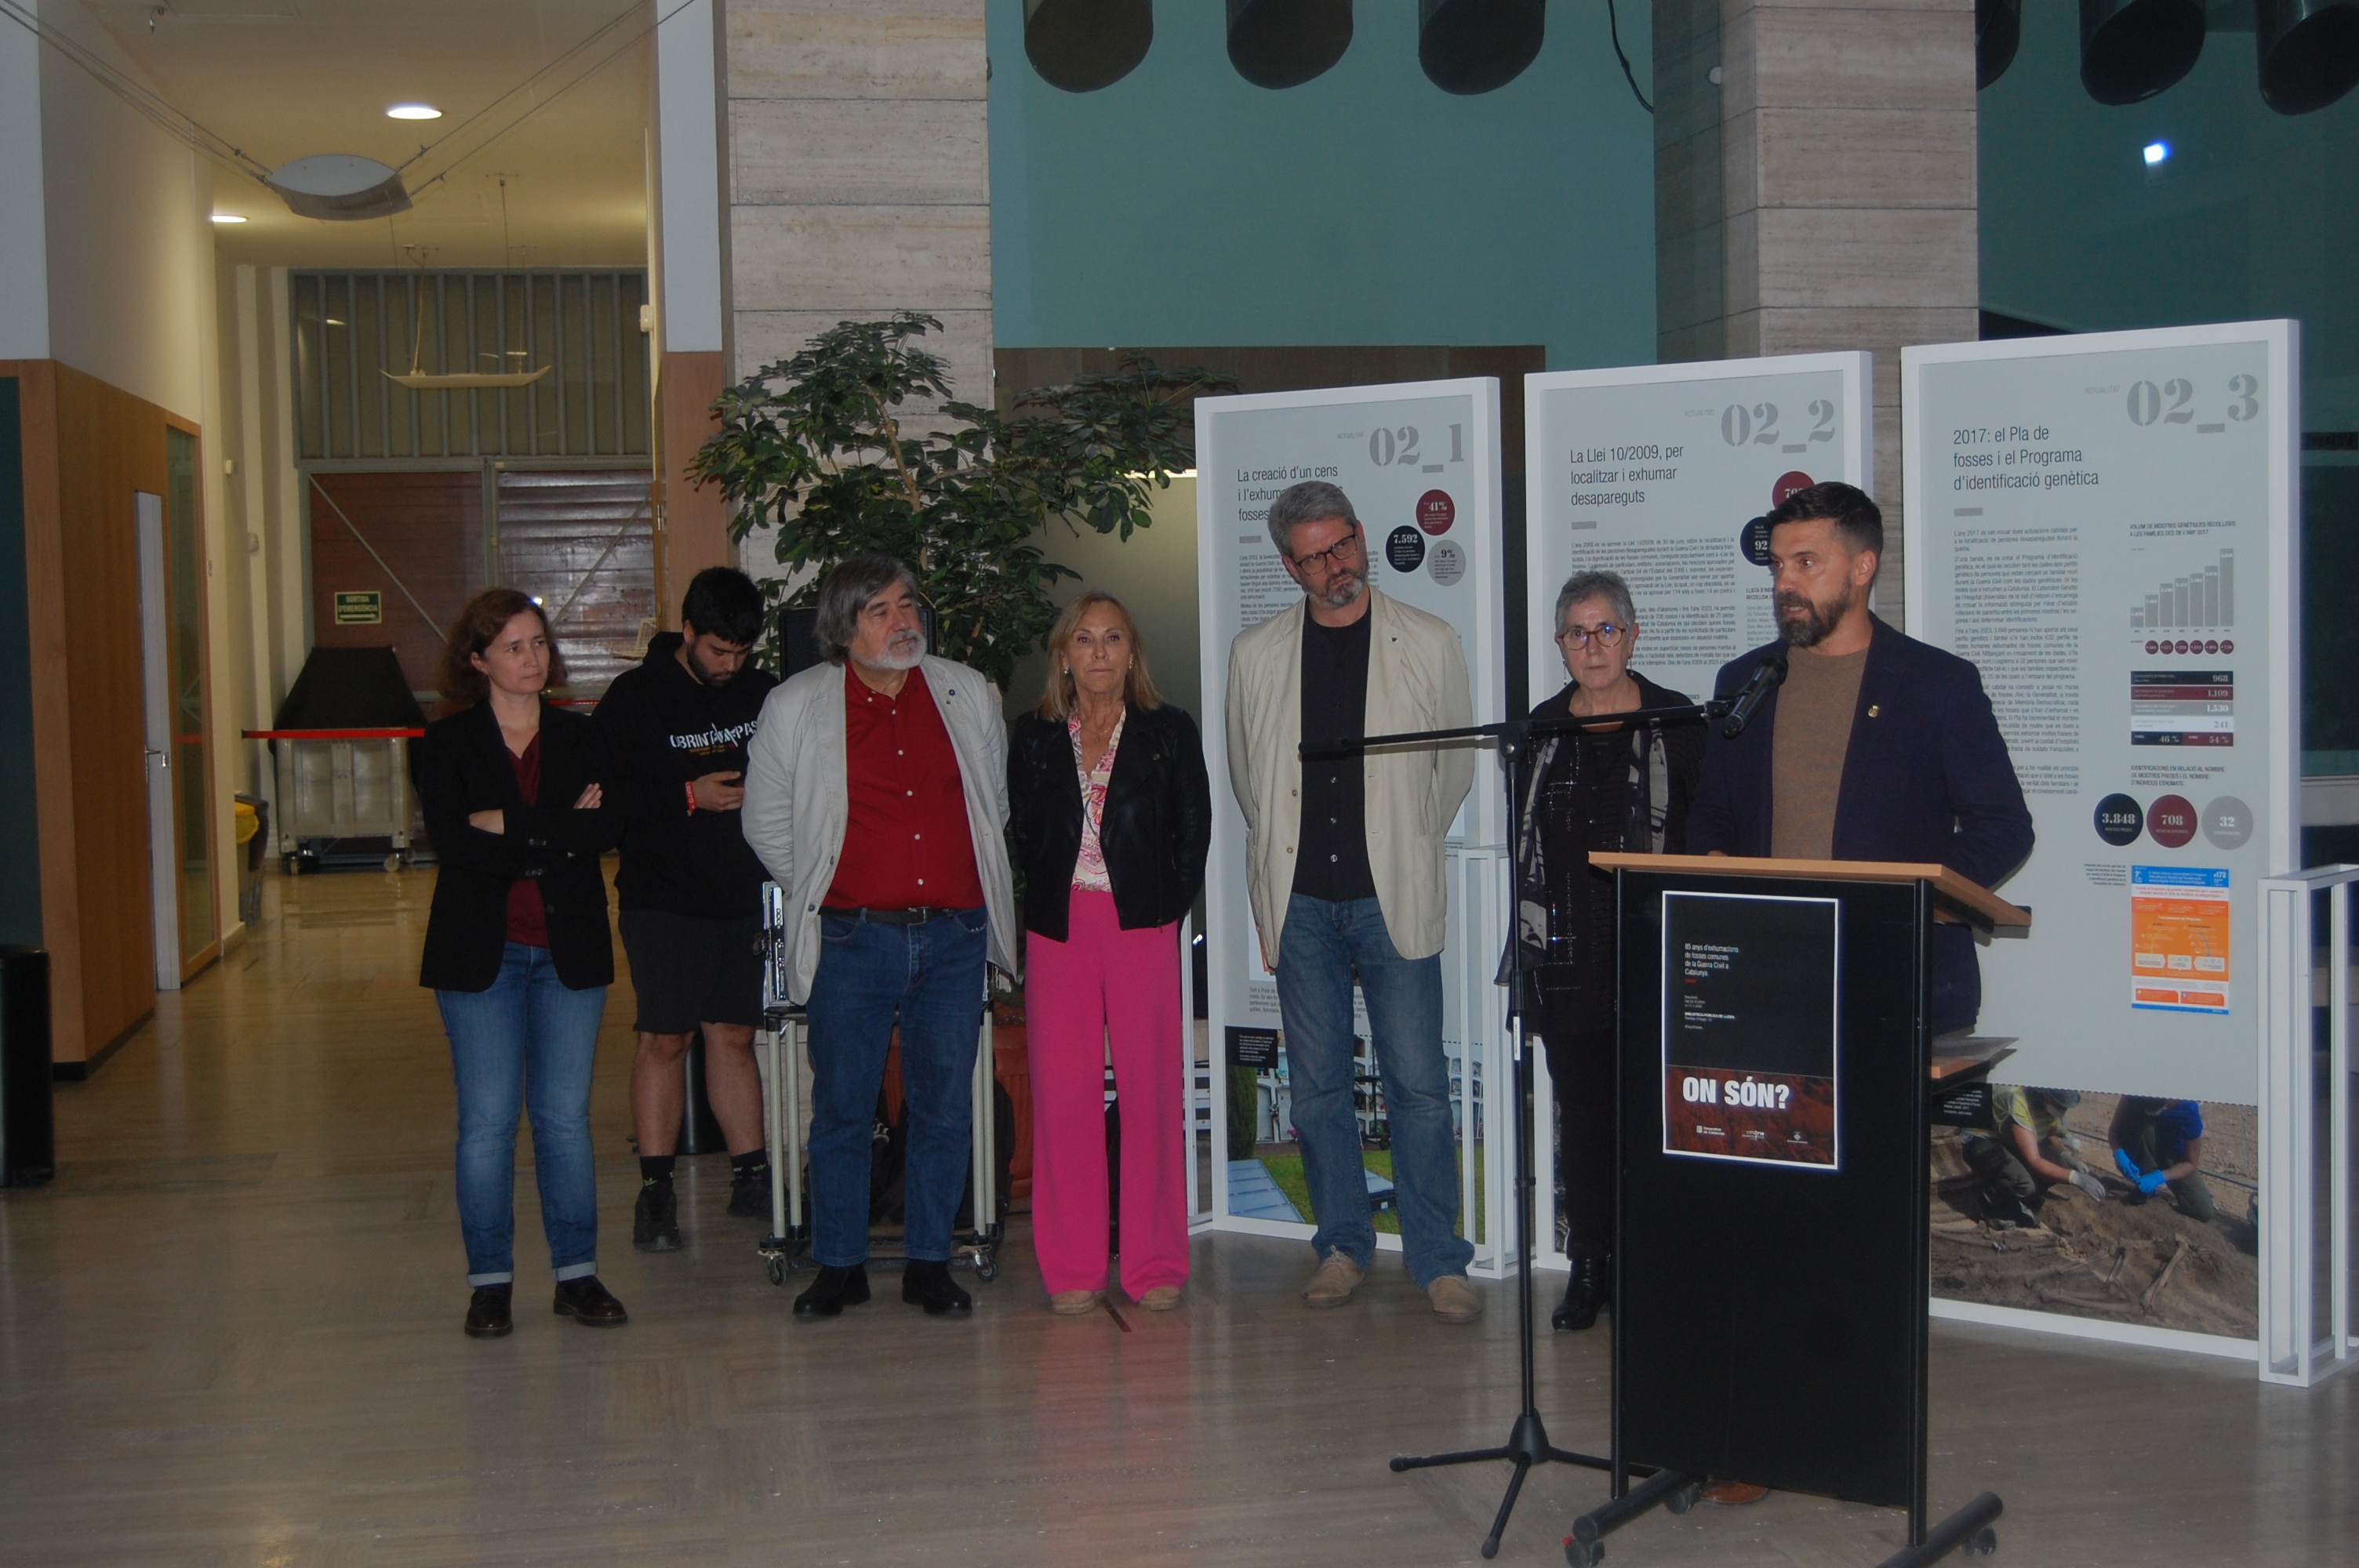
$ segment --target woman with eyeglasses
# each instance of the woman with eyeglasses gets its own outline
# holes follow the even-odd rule
[[[1639,630],[1628,585],[1614,571],[1592,570],[1570,577],[1557,598],[1556,639],[1571,681],[1529,715],[1534,720],[1595,716],[1597,724],[1537,737],[1517,848],[1519,931],[1527,1022],[1543,1038],[1555,1089],[1572,1272],[1563,1302],[1550,1317],[1556,1330],[1592,1327],[1612,1288],[1612,1212],[1615,1067],[1615,884],[1585,863],[1589,852],[1680,853],[1702,757],[1704,730],[1698,719],[1635,727],[1615,721],[1614,715],[1686,704],[1690,699],[1629,669]]]

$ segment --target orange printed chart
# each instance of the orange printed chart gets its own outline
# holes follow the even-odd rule
[[[2228,1013],[2231,999],[2230,871],[2224,869],[2140,865],[2131,867],[2131,981],[2133,1008],[2202,1013]]]

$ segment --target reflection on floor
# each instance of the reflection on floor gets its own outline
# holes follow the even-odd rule
[[[1388,1254],[1351,1307],[1311,1314],[1295,1300],[1313,1260],[1300,1244],[1233,1236],[1199,1240],[1187,1306],[1176,1313],[1052,1318],[1020,1234],[970,1322],[924,1319],[891,1290],[832,1324],[795,1325],[752,1250],[759,1227],[726,1219],[726,1163],[684,1161],[687,1250],[648,1258],[629,1249],[628,992],[610,999],[595,1101],[607,1280],[632,1311],[627,1328],[592,1333],[550,1316],[528,1178],[523,1180],[517,1332],[487,1343],[460,1334],[465,1293],[451,1185],[451,1091],[431,997],[414,984],[430,872],[272,879],[262,929],[177,998],[90,1083],[60,1087],[61,1175],[50,1188],[0,1194],[0,1563],[35,1564],[812,1563],[1470,1564],[1505,1481],[1504,1467],[1389,1474],[1390,1454],[1500,1441],[1517,1400],[1513,1291],[1480,1284],[1488,1313],[1472,1328],[1443,1327]],[[1933,1498],[1946,1509],[1989,1487],[2006,1498],[1999,1563],[2308,1564],[2344,1560],[2359,1532],[2359,1379],[2305,1393],[2259,1386],[2246,1365],[1935,1324]],[[1875,1564],[1897,1547],[1896,1515],[1795,1495],[1746,1509],[1651,1516],[1613,1540],[1613,1562],[1650,1564]],[[1594,1452],[1606,1442],[1605,1330],[1542,1340],[1541,1401],[1557,1442]],[[1602,1476],[1551,1466],[1527,1486],[1500,1561],[1555,1563],[1571,1519],[1605,1496]]]

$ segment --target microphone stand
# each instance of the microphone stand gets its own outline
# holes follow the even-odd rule
[[[1502,1502],[1480,1550],[1484,1559],[1496,1557],[1504,1530],[1531,1467],[1552,1462],[1612,1472],[1612,1460],[1553,1446],[1537,1406],[1535,1359],[1535,1310],[1531,1285],[1536,1199],[1533,1118],[1536,1086],[1527,1027],[1525,955],[1516,916],[1516,864],[1522,839],[1522,815],[1533,737],[1605,728],[1656,727],[1673,719],[1728,718],[1732,737],[1784,673],[1783,663],[1767,658],[1744,692],[1704,703],[1637,709],[1611,715],[1510,720],[1495,724],[1300,744],[1298,754],[1307,760],[1391,748],[1427,747],[1457,741],[1493,741],[1506,764],[1511,893],[1509,935],[1513,974],[1510,1006],[1515,1033],[1516,1183],[1521,1405],[1506,1442],[1498,1446],[1420,1456],[1397,1456],[1389,1462],[1394,1473],[1505,1459],[1515,1465]]]

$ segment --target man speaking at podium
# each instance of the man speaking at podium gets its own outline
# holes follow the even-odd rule
[[[1779,640],[1723,665],[1714,689],[1726,696],[1745,687],[1765,662],[1784,662],[1787,672],[1734,740],[1711,728],[1687,832],[1690,852],[1787,859],[1939,863],[1990,888],[2025,861],[2034,842],[2031,816],[1974,665],[1895,631],[1868,608],[1885,540],[1881,514],[1870,497],[1852,485],[1830,481],[1799,491],[1768,514],[1770,563]],[[1937,1035],[1972,1028],[1982,995],[1973,937],[1965,925],[1941,925],[1934,929],[1932,1022]]]
[[[1941,864],[1990,888],[2027,858],[2034,838],[2030,814],[1973,664],[1904,635],[1874,615],[1868,606],[1885,541],[1880,509],[1856,486],[1830,481],[1799,491],[1769,514],[1769,558],[1779,639],[1722,667],[1714,692],[1733,696],[1754,683],[1766,663],[1786,667],[1734,740],[1711,727],[1687,832],[1690,853]],[[1971,932],[1964,925],[1938,925],[1933,931],[1932,1028],[1937,1035],[1971,1029],[1980,1007],[1980,977]],[[1703,1487],[1704,1499],[1735,1505],[1759,1500],[1766,1487],[1720,1477]]]

